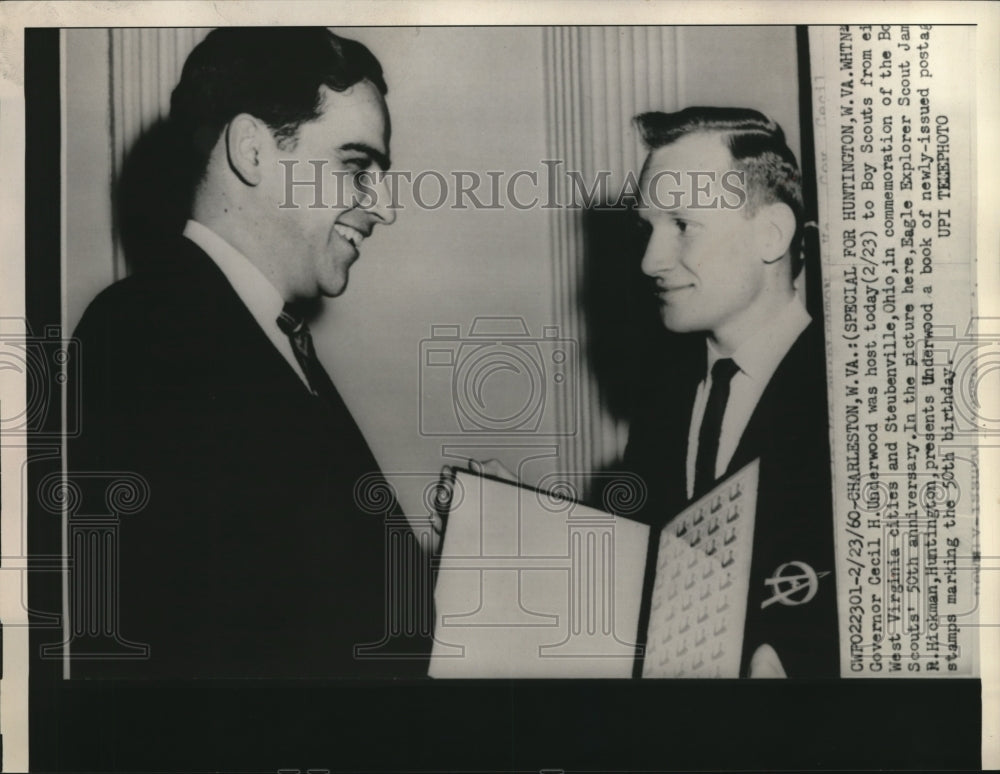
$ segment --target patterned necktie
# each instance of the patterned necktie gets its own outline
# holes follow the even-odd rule
[[[311,390],[314,395],[326,397],[327,387],[330,383],[327,375],[316,355],[309,329],[300,313],[292,305],[286,304],[276,322],[282,331],[289,338],[295,357],[306,377]]]
[[[722,422],[729,396],[731,379],[739,369],[731,358],[721,358],[713,365],[711,375],[712,383],[699,432],[695,471],[694,499],[696,499],[710,490],[716,479],[715,473]]]

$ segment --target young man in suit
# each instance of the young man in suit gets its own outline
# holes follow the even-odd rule
[[[635,120],[649,151],[641,177],[640,221],[649,237],[640,268],[651,278],[663,325],[676,335],[666,376],[645,386],[642,408],[632,423],[625,464],[643,476],[649,489],[647,519],[660,524],[754,459],[760,459],[760,481],[741,674],[745,676],[837,676],[839,672],[831,489],[823,335],[796,295],[793,283],[801,268],[803,212],[800,171],[778,125],[757,111],[725,108],[689,108],[672,114],[646,113]]]
[[[154,677],[390,677],[426,675],[430,619],[427,566],[398,567],[386,560],[386,517],[400,515],[368,445],[314,353],[305,313],[318,300],[345,292],[351,266],[376,225],[391,225],[395,216],[378,173],[389,166],[390,125],[381,66],[366,47],[321,28],[216,29],[191,53],[172,97],[170,123],[194,169],[191,217],[155,265],[109,287],[90,305],[76,332],[82,349],[82,436],[70,446],[69,471],[134,471],[148,482],[149,502],[120,526],[118,576],[112,586],[121,607],[111,614],[120,648],[95,635],[91,621],[73,605],[72,674]],[[414,595],[387,611],[388,585],[399,582]],[[86,597],[90,579],[71,574],[72,599]],[[315,207],[316,189],[288,183],[321,177],[323,206]],[[149,645],[148,657],[132,660],[113,655],[133,653],[128,641]],[[407,624],[386,639],[390,620]]]

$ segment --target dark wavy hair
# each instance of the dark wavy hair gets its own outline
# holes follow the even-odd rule
[[[802,269],[802,242],[804,223],[804,210],[801,175],[795,156],[786,143],[784,132],[777,123],[758,111],[742,108],[714,107],[689,107],[673,113],[649,112],[637,115],[633,120],[646,147],[651,151],[670,144],[684,136],[696,132],[718,133],[733,157],[736,169],[744,172],[747,196],[747,214],[751,215],[767,204],[781,202],[789,206],[795,216],[796,230],[789,248],[793,279]]]
[[[186,143],[191,153],[192,174],[197,179],[203,176],[208,157],[224,126],[239,113],[247,113],[265,121],[283,147],[294,147],[299,125],[319,117],[322,106],[320,87],[324,85],[335,91],[343,91],[363,80],[369,80],[385,96],[387,89],[380,63],[364,44],[338,36],[324,27],[230,27],[213,30],[191,53],[185,63],[180,80],[171,97],[170,120],[178,137]]]

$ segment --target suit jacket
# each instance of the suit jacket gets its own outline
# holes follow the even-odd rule
[[[313,396],[266,336],[213,261],[189,240],[181,238],[162,267],[132,276],[108,288],[90,305],[76,332],[81,348],[82,436],[70,445],[70,477],[85,471],[133,471],[148,481],[149,501],[140,512],[123,517],[119,528],[116,636],[151,647],[148,660],[73,661],[73,674],[169,677],[333,677],[426,675],[429,618],[388,642],[411,659],[356,659],[354,646],[384,642],[387,629],[387,575],[403,571],[386,561],[386,516],[399,513],[366,442],[339,396],[333,403]],[[421,594],[414,614],[429,616],[425,575],[402,585]],[[77,621],[73,653],[81,657],[94,648]]]
[[[759,457],[760,476],[741,675],[747,675],[749,658],[760,644],[770,644],[776,651],[789,677],[839,676],[839,650],[834,569],[834,536],[824,344],[821,330],[812,322],[795,342],[771,378],[739,442],[724,476],[729,476]],[[648,498],[641,519],[660,527],[686,506],[686,462],[688,435],[696,389],[706,370],[706,352],[703,338],[681,336],[668,373],[645,383],[640,400],[641,408],[631,426],[624,464],[647,482]],[[805,575],[804,564],[817,574],[816,595],[806,601],[806,589],[791,594],[792,582],[765,583],[778,575]],[[651,533],[649,567],[654,567],[659,529]],[[645,618],[640,627],[640,639],[645,637]],[[647,609],[651,581],[647,571]],[[781,598],[763,606],[775,593]]]

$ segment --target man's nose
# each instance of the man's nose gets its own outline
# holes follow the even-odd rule
[[[384,225],[391,225],[396,219],[396,211],[393,200],[392,191],[389,186],[388,177],[385,173],[378,172],[373,174],[369,180],[371,193],[364,207],[365,210],[373,215]]]
[[[677,266],[678,251],[673,239],[665,238],[658,238],[655,234],[649,240],[641,262],[641,269],[644,274],[652,277],[669,270]]]

